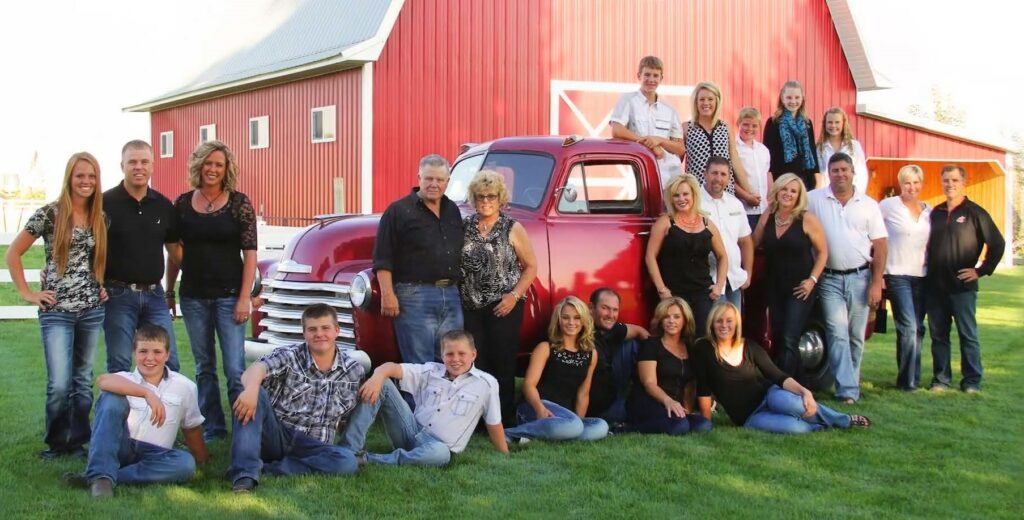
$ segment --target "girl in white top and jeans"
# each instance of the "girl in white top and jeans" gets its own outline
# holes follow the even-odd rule
[[[891,303],[897,334],[897,358],[898,366],[897,387],[906,391],[914,391],[920,382],[920,354],[925,331],[923,323],[925,314],[924,295],[924,277],[926,273],[926,250],[930,229],[930,207],[919,199],[924,177],[923,172],[917,165],[906,165],[898,171],[898,180],[902,190],[900,195],[884,199],[879,205],[888,234],[888,251],[884,273],[887,296]]]

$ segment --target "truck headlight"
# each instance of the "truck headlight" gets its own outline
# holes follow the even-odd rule
[[[353,279],[350,288],[350,298],[353,305],[363,310],[367,310],[370,306],[372,298],[372,289],[369,275],[364,271],[357,274]]]

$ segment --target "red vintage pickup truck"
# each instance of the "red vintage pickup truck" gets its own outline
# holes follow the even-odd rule
[[[538,274],[528,294],[523,325],[520,332],[521,358],[524,362],[532,348],[543,338],[553,305],[569,294],[586,299],[595,288],[610,286],[622,295],[620,320],[647,326],[658,297],[644,265],[644,253],[652,223],[664,210],[656,161],[648,149],[636,143],[596,138],[542,136],[505,138],[467,148],[453,164],[447,196],[459,204],[465,216],[474,211],[466,202],[466,188],[473,175],[483,167],[503,174],[512,197],[507,213],[526,228],[537,256]],[[250,359],[279,345],[302,341],[300,317],[305,305],[326,301],[338,311],[341,330],[339,345],[366,352],[374,364],[399,360],[390,320],[379,315],[380,294],[370,260],[380,215],[326,215],[294,237],[286,247],[280,261],[260,264],[258,283],[265,301],[253,318],[254,337],[246,342]],[[831,384],[821,325],[812,321],[801,342],[804,383],[818,388]],[[766,307],[759,286],[759,263],[755,265],[754,285],[746,293],[744,334],[771,350]]]

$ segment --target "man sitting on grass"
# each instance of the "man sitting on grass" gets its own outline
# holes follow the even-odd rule
[[[165,367],[170,356],[168,332],[158,325],[144,324],[137,330],[134,340],[135,371],[101,375],[96,382],[101,392],[95,408],[87,467],[84,474],[66,473],[63,480],[70,485],[89,488],[93,498],[112,497],[115,483],[148,483],[181,482],[191,478],[198,463],[206,463],[208,456],[201,429],[204,418],[199,411],[196,384],[184,376]],[[172,448],[179,429],[183,432],[185,442],[191,453]]]
[[[308,473],[354,474],[358,469],[354,453],[334,444],[334,436],[356,406],[359,386],[365,372],[358,362],[335,344],[339,331],[337,314],[333,308],[325,304],[314,304],[305,309],[302,316],[304,343],[279,347],[252,364],[242,375],[241,381],[244,388],[233,405],[234,415],[230,467],[227,475],[236,494],[255,490],[261,472],[280,475],[292,475]]]
[[[459,453],[464,450],[480,418],[484,415],[488,436],[498,452],[507,453],[508,449],[502,424],[497,382],[495,378],[473,366],[477,353],[472,336],[464,330],[452,330],[441,338],[443,364],[432,362],[421,364],[404,364],[386,363],[378,367],[360,390],[361,400],[343,436],[342,445],[354,450],[363,451],[367,431],[378,414],[382,414],[385,430],[395,450],[385,454],[365,453],[365,462],[383,464],[444,466],[449,463],[452,453]],[[391,378],[400,380],[400,389],[412,394],[416,407],[414,413],[403,399]]]

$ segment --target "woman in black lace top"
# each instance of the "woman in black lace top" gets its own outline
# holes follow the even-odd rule
[[[498,382],[503,422],[509,426],[513,423],[515,411],[515,374],[519,344],[519,334],[527,292],[536,275],[537,269],[535,255],[524,227],[502,211],[509,203],[510,196],[502,175],[492,170],[482,170],[475,175],[468,187],[467,199],[476,209],[477,213],[464,220],[464,245],[462,250],[460,291],[465,329],[473,335],[478,351],[476,366],[494,376]]]
[[[226,425],[219,392],[214,335],[219,339],[230,402],[241,392],[241,375],[245,368],[244,355],[245,324],[251,314],[250,295],[255,275],[257,241],[255,212],[250,201],[243,193],[236,191],[237,165],[229,148],[215,139],[199,145],[190,157],[189,182],[195,189],[179,196],[175,202],[175,211],[181,243],[174,251],[167,267],[168,298],[174,298],[173,289],[180,266],[182,272],[181,291],[181,307],[195,360],[200,409],[204,417],[204,434],[207,440],[226,436]]]

